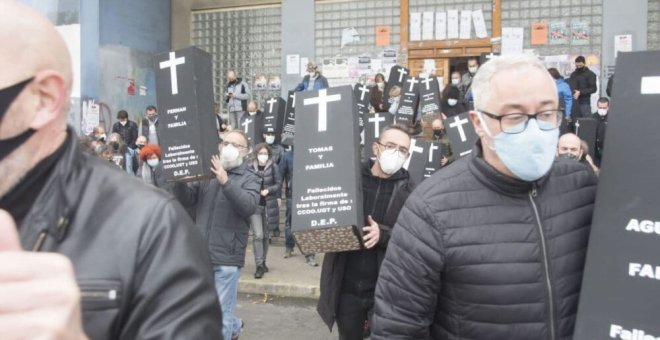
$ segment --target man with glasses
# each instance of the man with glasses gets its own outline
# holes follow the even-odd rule
[[[213,171],[215,178],[199,182],[184,184],[179,182],[174,185],[174,194],[183,205],[195,209],[196,223],[198,229],[205,238],[214,271],[216,288],[223,314],[223,339],[238,339],[243,323],[234,313],[240,270],[244,265],[249,229],[249,219],[256,211],[260,195],[261,181],[243,160],[248,153],[248,138],[241,130],[231,130],[219,147],[220,155],[212,158]]]
[[[370,320],[373,313],[374,295],[379,268],[385,253],[391,230],[404,203],[413,189],[408,173],[402,166],[408,157],[411,140],[405,128],[394,125],[384,129],[379,138],[372,146],[376,161],[367,161],[362,168],[362,193],[365,222],[363,229],[364,250],[338,253],[327,253],[324,258],[321,277],[321,294],[317,309],[322,318],[331,330],[336,320],[340,340],[363,339],[364,323]]]
[[[381,269],[376,290],[373,339],[568,339],[572,337],[595,195],[596,179],[592,172],[579,163],[555,159],[561,115],[554,81],[537,58],[526,56],[507,56],[490,60],[480,68],[473,81],[475,108],[469,115],[479,139],[469,157],[462,158],[423,182],[406,202],[395,227]]]

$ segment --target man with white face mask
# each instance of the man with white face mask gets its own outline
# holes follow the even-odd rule
[[[479,62],[477,57],[469,57],[467,64],[468,72],[464,73],[461,79],[459,87],[463,98],[461,98],[467,105],[473,100],[471,92],[472,86],[472,82],[479,68]]]
[[[468,114],[479,139],[470,155],[459,160],[425,180],[407,200],[394,228],[378,281],[372,339],[568,339],[572,337],[596,189],[596,176],[579,162],[554,161],[562,112],[558,110],[558,100],[555,82],[537,58],[526,56],[507,56],[490,60],[482,66],[472,82],[476,108]]]
[[[363,229],[365,249],[356,251],[339,253],[327,253],[324,258],[321,277],[321,295],[318,303],[317,310],[331,331],[333,324],[337,322],[339,338],[347,340],[363,339],[364,322],[370,320],[373,313],[374,293],[380,264],[383,259],[393,225],[405,201],[413,189],[408,173],[402,166],[408,157],[411,141],[405,127],[394,125],[384,129],[379,138],[372,146],[373,152],[377,159],[364,164],[362,174],[362,189],[363,207],[366,225]]]
[[[595,157],[594,161],[597,166],[600,166],[604,150],[604,143],[608,121],[608,117],[610,102],[607,97],[600,97],[597,102],[597,112],[591,116],[598,122],[597,127],[596,139],[595,148]]]
[[[206,240],[214,272],[216,288],[223,314],[222,322],[224,339],[238,338],[243,322],[234,315],[240,269],[244,266],[249,227],[248,218],[253,215],[259,202],[261,182],[259,178],[243,161],[248,152],[248,140],[244,133],[236,129],[227,134],[219,149],[221,155],[212,157],[214,178],[200,182],[184,183],[175,183],[173,193],[184,206],[195,207],[196,226]]]

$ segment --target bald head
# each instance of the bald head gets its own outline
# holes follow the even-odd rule
[[[3,71],[0,77],[0,89],[31,77],[42,71],[49,70],[57,71],[66,82],[68,88],[70,88],[72,79],[71,60],[65,43],[50,21],[34,10],[13,0],[0,1],[0,40],[4,45],[0,52],[0,65]]]
[[[572,133],[566,133],[559,138],[557,150],[557,155],[563,157],[571,158],[576,159],[580,159],[583,152],[581,146],[581,139],[576,135]]]
[[[23,176],[40,161],[49,156],[63,144],[67,136],[67,116],[69,105],[69,97],[72,81],[72,72],[71,59],[64,41],[49,20],[32,9],[13,0],[0,0],[0,40],[3,44],[0,54],[0,90],[25,82],[25,86],[13,96],[7,99],[9,103],[0,121],[0,141],[18,137],[21,141],[6,156],[0,159],[0,174],[6,175],[0,183],[0,197],[21,181]]]

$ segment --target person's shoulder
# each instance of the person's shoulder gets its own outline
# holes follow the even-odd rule
[[[437,171],[430,177],[415,186],[414,195],[419,197],[428,202],[432,199],[445,193],[455,192],[457,191],[466,190],[466,183],[475,179],[471,173],[468,166],[471,157],[464,157],[457,160]]]
[[[596,185],[597,181],[597,177],[594,174],[593,170],[583,163],[572,160],[557,158],[554,162],[551,169],[550,178],[557,179],[567,180],[578,186],[587,186]]]

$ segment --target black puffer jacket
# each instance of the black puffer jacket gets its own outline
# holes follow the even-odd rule
[[[69,128],[66,148],[29,213],[19,227],[21,243],[26,250],[37,248],[45,252],[55,252],[66,256],[72,261],[77,281],[82,293],[82,316],[85,333],[91,339],[221,339],[221,316],[214,285],[211,263],[200,236],[184,210],[173,198],[157,188],[141,183],[139,179],[129,176],[112,165],[80,150],[73,130]]]
[[[259,178],[244,162],[239,166],[226,172],[230,179],[223,186],[214,178],[200,182],[194,182],[186,184],[176,183],[173,188],[174,195],[182,204],[195,210],[195,221],[198,229],[206,241],[213,265],[243,267],[245,263],[245,250],[247,246],[248,234],[250,230],[250,217],[257,209],[259,202]]]
[[[556,161],[548,175],[533,183],[525,182],[502,175],[484,161],[477,145],[472,156],[460,160],[423,182],[408,199],[395,226],[377,284],[372,339],[571,339],[580,289],[596,188],[596,179],[592,172],[578,162]]]
[[[245,162],[233,169],[227,170],[229,179],[224,186],[215,178],[207,180],[185,184],[176,182],[172,190],[175,195],[183,205],[195,210],[195,222],[198,229],[206,241],[213,265],[244,267],[244,263],[249,231],[249,217],[255,213],[258,204],[260,180]]]
[[[394,188],[387,207],[387,211],[383,221],[375,221],[379,224],[380,234],[379,241],[375,247],[369,250],[361,250],[366,252],[371,251],[376,252],[378,267],[381,264],[386,252],[392,229],[403,206],[406,200],[413,190],[414,184],[410,179],[407,170],[402,169],[387,179],[379,179],[371,173],[371,168],[373,161],[369,160],[362,168],[363,183],[368,180],[375,181],[387,181],[394,182]],[[336,319],[336,313],[342,288],[342,284],[346,270],[348,258],[346,251],[341,253],[326,253],[324,257],[320,282],[320,297],[317,306],[317,311],[331,331]]]
[[[269,193],[266,197],[266,214],[269,231],[275,230],[279,228],[279,206],[277,200],[278,196],[277,195],[280,191],[282,184],[282,177],[280,174],[278,165],[274,164],[272,160],[269,159],[263,171],[258,170],[258,161],[254,160],[252,165],[254,170],[263,182],[263,189],[267,189]]]

